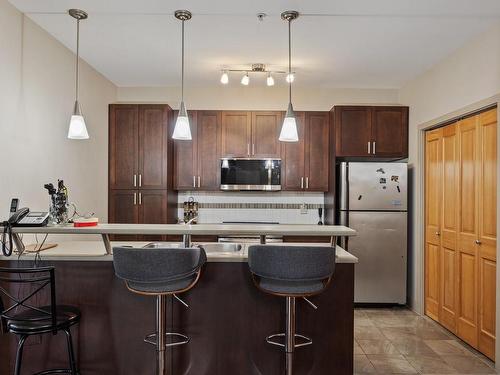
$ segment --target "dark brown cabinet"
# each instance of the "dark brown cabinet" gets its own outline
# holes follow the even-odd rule
[[[335,144],[336,148],[335,153],[337,157],[404,158],[408,156],[408,107],[394,106],[335,106],[333,110],[336,136],[336,140]]]
[[[188,114],[190,121],[192,137],[192,141],[174,141],[174,148],[175,162],[174,169],[174,188],[177,190],[219,190],[219,153],[218,149],[221,118],[221,113],[217,111],[190,111]]]
[[[109,106],[109,189],[108,222],[113,223],[146,223],[155,224],[176,222],[177,210],[177,196],[172,188],[173,154],[168,125],[171,109],[166,105],[128,105],[114,104]],[[138,239],[137,235],[124,237],[114,236],[114,239]],[[146,236],[140,239],[148,239]]]
[[[282,147],[283,164],[282,173],[282,186],[283,190],[287,190],[328,191],[329,161],[329,116],[328,112],[296,112],[297,126],[299,138],[298,142],[289,143],[283,142]]]
[[[221,140],[221,157],[233,157],[280,158],[281,147],[278,139],[283,115],[282,112],[275,111],[242,112],[240,111],[222,111]]]

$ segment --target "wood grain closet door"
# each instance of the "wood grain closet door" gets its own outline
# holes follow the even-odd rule
[[[497,203],[497,108],[479,114],[478,131],[478,161],[479,195],[478,210],[479,214],[478,227],[478,287],[478,349],[494,361],[495,358],[496,298],[496,247],[497,235],[496,231],[497,225],[496,211]]]
[[[441,258],[440,253],[441,239],[440,235],[442,191],[442,137],[443,133],[442,129],[437,129],[426,133],[425,162],[425,252],[425,314],[434,319],[439,321],[439,315],[441,299],[440,294],[440,268]]]
[[[443,176],[442,181],[443,191],[441,225],[441,287],[440,322],[447,328],[453,332],[456,332],[456,317],[458,289],[458,280],[457,271],[458,267],[457,242],[458,218],[458,185],[459,181],[458,166],[458,157],[457,124],[452,124],[443,128],[442,152],[443,166]]]
[[[473,116],[459,122],[459,163],[460,167],[459,192],[459,198],[460,210],[458,226],[458,284],[459,302],[457,312],[457,335],[476,348],[478,340],[478,331],[477,324],[478,320],[477,273],[478,268],[476,240],[479,226],[477,213],[478,203],[478,180],[477,155],[478,133],[477,128],[478,116]]]

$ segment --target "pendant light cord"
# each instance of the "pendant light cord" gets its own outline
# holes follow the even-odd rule
[[[76,100],[78,103],[79,95],[79,31],[80,21],[81,20],[77,19],[77,37],[76,56],[76,92],[75,94]]]
[[[291,21],[289,18],[288,23],[288,27],[289,51],[289,69],[288,73],[289,83],[289,103],[293,102],[292,101],[291,96],[292,98],[292,87],[291,68]]]
[[[186,21],[182,20],[182,54],[181,81],[181,100],[183,103],[184,95],[184,22]]]

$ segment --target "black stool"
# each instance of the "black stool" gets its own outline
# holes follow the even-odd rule
[[[5,289],[0,285],[0,304],[2,332],[15,334],[19,336],[14,375],[20,375],[22,362],[23,350],[26,339],[30,336],[51,333],[55,335],[60,331],[64,332],[66,336],[70,369],[55,369],[39,372],[33,375],[58,374],[65,373],[75,375],[79,374],[73,348],[70,327],[80,322],[81,313],[76,307],[60,305],[56,305],[55,267],[41,267],[39,268],[0,268],[0,282],[19,287],[28,292],[24,293],[12,292],[13,288]],[[50,305],[37,306],[35,300],[44,292],[45,288],[49,289]],[[10,301],[8,306],[3,303],[2,295],[6,297],[6,301]]]
[[[312,344],[312,339],[296,333],[296,298],[303,298],[316,309],[316,306],[306,298],[322,293],[330,282],[334,272],[335,264],[335,247],[284,246],[262,245],[254,245],[249,247],[248,254],[248,261],[253,280],[258,289],[266,293],[286,298],[286,328],[285,333],[274,334],[267,337],[266,341],[270,344],[285,348],[285,375],[293,374],[293,353],[296,348]],[[279,342],[277,338],[283,338],[285,342]]]
[[[156,333],[147,335],[144,341],[156,346],[157,354],[157,374],[162,375],[166,374],[165,351],[167,347],[182,345],[189,343],[189,338],[183,334],[166,332],[166,296],[172,296],[187,306],[183,301],[178,298],[177,294],[185,292],[194,287],[199,279],[202,267],[206,261],[205,251],[201,248],[154,248],[148,249],[144,248],[114,247],[113,252],[113,259],[116,276],[124,280],[129,290],[142,295],[156,296]],[[167,342],[166,337],[175,338],[179,341]]]

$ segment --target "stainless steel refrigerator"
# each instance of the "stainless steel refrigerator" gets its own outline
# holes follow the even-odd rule
[[[337,223],[351,227],[357,231],[357,236],[349,238],[341,244],[346,250],[358,257],[359,262],[355,267],[355,303],[379,303],[406,304],[407,278],[407,163],[344,162],[337,166]]]

